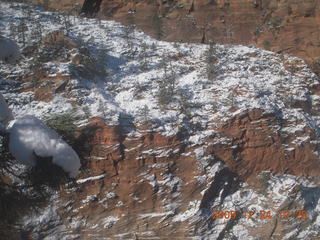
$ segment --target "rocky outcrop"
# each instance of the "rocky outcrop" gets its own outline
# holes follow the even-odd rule
[[[75,220],[80,214],[86,225],[79,228],[82,240],[90,236],[109,236],[116,239],[119,232],[123,233],[123,238],[134,239],[148,232],[151,236],[164,237],[169,235],[175,238],[186,238],[209,233],[211,227],[218,223],[211,219],[206,219],[210,214],[210,210],[215,202],[215,208],[220,208],[228,206],[226,198],[234,193],[258,188],[258,192],[267,192],[270,180],[274,174],[289,174],[299,176],[319,177],[319,169],[318,158],[314,153],[319,150],[316,143],[317,136],[307,127],[296,134],[286,136],[280,132],[290,125],[274,115],[259,109],[254,109],[237,115],[215,130],[217,134],[206,139],[205,144],[197,145],[191,145],[176,136],[167,137],[153,131],[146,126],[138,126],[138,136],[125,136],[122,125],[114,126],[106,125],[101,118],[93,118],[88,126],[82,130],[93,129],[90,136],[84,138],[82,143],[85,149],[89,149],[86,164],[87,173],[81,177],[85,180],[79,180],[77,199],[72,194],[64,193],[64,199],[71,204],[69,208],[80,209],[77,213],[64,213],[67,218]],[[278,219],[274,217],[270,229],[264,229],[264,240],[274,233],[274,228],[279,236],[283,237],[286,233],[285,229],[292,226],[288,223],[277,224]],[[217,236],[221,238],[229,236],[230,232],[238,224],[239,219],[227,224]],[[294,140],[308,137],[308,140],[300,144],[293,144]],[[297,184],[295,193],[289,196],[299,197],[301,189]],[[95,232],[88,227],[100,224],[99,231]],[[284,202],[281,208],[292,209],[291,205]],[[278,209],[276,204],[269,203],[268,208]],[[216,141],[224,137],[230,140],[223,143]],[[241,184],[244,180],[249,184],[244,190]],[[254,230],[246,227],[253,235],[261,230]],[[193,207],[194,214],[184,218]],[[205,159],[206,164],[203,168],[198,165]],[[312,224],[312,221],[303,223],[304,225]],[[91,178],[84,178],[88,175],[97,177]],[[199,209],[202,215],[196,214]],[[187,233],[184,229],[191,229]],[[180,215],[183,220],[178,220]],[[107,215],[104,209],[108,209]]]
[[[218,134],[217,136],[206,140],[204,155],[213,155],[216,161],[222,161],[231,171],[235,173],[243,179],[250,178],[251,174],[255,176],[264,171],[269,171],[275,174],[289,174],[299,176],[319,176],[319,169],[318,158],[314,153],[319,151],[319,146],[315,143],[317,138],[316,133],[307,126],[302,130],[292,135],[283,133],[282,129],[288,127],[289,123],[282,119],[277,118],[274,114],[268,114],[259,108],[237,115],[218,129],[214,129]],[[91,139],[87,142],[91,147],[89,167],[94,174],[97,175],[107,172],[109,176],[118,176],[123,170],[127,176],[132,174],[127,172],[127,168],[134,169],[138,169],[145,166],[160,163],[167,163],[173,160],[183,158],[184,155],[193,151],[195,147],[191,147],[176,136],[172,137],[166,137],[145,127],[141,127],[140,137],[127,137],[121,133],[121,126],[107,126],[101,118],[93,118],[89,127],[95,126],[97,130]],[[220,137],[231,139],[226,143],[214,143]],[[300,144],[296,144],[299,139],[306,139],[306,141]],[[167,155],[159,153],[168,151]],[[99,159],[99,161],[92,161],[92,159]],[[136,162],[131,160],[136,158]]]
[[[263,171],[269,171],[279,174],[292,174],[298,176],[319,176],[319,170],[318,157],[314,153],[320,150],[318,144],[312,144],[317,138],[313,130],[307,127],[293,135],[283,133],[282,129],[289,126],[288,122],[278,118],[272,114],[264,114],[262,110],[257,109],[239,115],[235,117],[219,129],[219,133],[231,139],[231,145],[213,145],[209,151],[215,154],[220,159],[225,162],[232,171],[237,173],[242,177],[246,178],[252,175],[256,175]],[[299,144],[294,144],[299,139],[306,139],[308,140]]]

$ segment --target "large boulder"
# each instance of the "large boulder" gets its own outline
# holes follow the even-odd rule
[[[4,37],[0,36],[0,61],[2,61],[6,63],[13,63],[17,62],[20,56],[20,52],[19,48],[17,44],[14,40]]]

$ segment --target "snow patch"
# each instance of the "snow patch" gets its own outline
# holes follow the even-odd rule
[[[60,138],[56,132],[50,129],[40,120],[33,116],[27,115],[16,120],[13,125],[9,130],[10,135],[9,148],[10,151],[15,158],[22,163],[28,166],[35,166],[36,162],[36,156],[45,157],[52,157],[52,162],[57,165],[63,168],[71,177],[75,177],[78,173],[81,165],[79,157],[73,149],[65,142]]]

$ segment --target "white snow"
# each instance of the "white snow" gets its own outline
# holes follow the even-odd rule
[[[103,174],[101,175],[90,177],[83,179],[78,179],[77,182],[79,184],[81,184],[91,181],[103,179],[106,175],[107,174]]]
[[[201,201],[196,200],[194,201],[189,202],[189,206],[188,209],[183,212],[180,213],[174,216],[173,221],[174,222],[181,222],[187,220],[189,218],[196,216],[197,212],[198,213],[200,206]]]
[[[107,217],[103,219],[102,220],[102,224],[104,228],[111,228],[119,219],[119,217],[117,216],[111,216]]]
[[[82,203],[89,203],[97,200],[97,195],[90,195],[86,196],[86,198],[82,200]]]
[[[142,218],[151,217],[160,217],[164,216],[173,215],[174,213],[174,211],[169,211],[165,212],[161,212],[159,213],[155,212],[149,213],[140,214],[138,215]]]
[[[33,116],[28,115],[17,119],[9,131],[10,135],[9,147],[10,151],[15,158],[22,163],[29,166],[35,166],[36,162],[36,155],[42,157],[52,157],[52,162],[57,165],[63,168],[71,177],[75,177],[78,173],[80,166],[81,166],[79,157],[71,147],[60,138],[56,132],[50,129],[40,120]]]

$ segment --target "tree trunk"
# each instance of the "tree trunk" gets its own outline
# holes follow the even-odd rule
[[[81,10],[81,13],[84,13],[86,16],[90,16],[91,17],[98,13],[100,9],[100,7],[102,0],[85,0]]]

